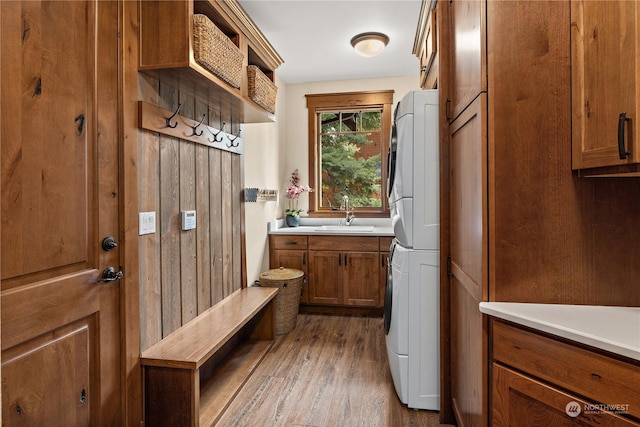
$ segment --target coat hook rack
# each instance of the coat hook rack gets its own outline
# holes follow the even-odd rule
[[[204,145],[209,147],[231,152],[235,154],[243,154],[243,142],[240,129],[236,135],[226,133],[223,129],[219,130],[204,123],[207,116],[206,112],[203,119],[194,119],[176,114],[180,107],[175,111],[167,110],[155,105],[140,100],[138,104],[139,124],[139,128],[158,133],[168,136]],[[215,136],[213,141],[211,135]]]
[[[179,103],[177,108],[171,116],[166,119],[166,126],[173,129],[177,127],[178,123],[177,121],[173,124],[171,124],[171,120],[177,115],[181,108],[182,104],[183,103]]]
[[[198,127],[202,124],[205,118],[206,114],[204,113],[203,112],[201,120],[192,128],[193,130],[193,135],[196,136],[202,136],[204,131],[205,130],[202,130],[198,133],[197,131]]]

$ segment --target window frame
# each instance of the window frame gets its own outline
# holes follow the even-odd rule
[[[319,113],[335,110],[345,110],[357,108],[377,108],[382,110],[381,123],[381,208],[363,207],[355,208],[355,212],[362,217],[389,217],[389,207],[387,197],[387,154],[390,140],[393,97],[394,90],[380,90],[376,91],[344,92],[342,93],[306,94],[308,114],[309,181],[309,185],[315,189],[319,188],[321,168],[320,157],[321,146],[319,136],[319,123],[318,119]],[[308,215],[314,217],[343,217],[344,212],[321,207],[317,199],[322,192],[318,190],[310,193]]]

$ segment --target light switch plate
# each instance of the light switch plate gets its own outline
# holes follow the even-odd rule
[[[156,232],[156,212],[139,212],[139,235],[152,234]]]

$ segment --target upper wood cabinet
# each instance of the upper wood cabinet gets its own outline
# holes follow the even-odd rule
[[[146,0],[140,2],[140,60],[139,69],[156,77],[174,83],[178,89],[185,90],[201,98],[209,104],[219,106],[229,114],[231,118],[240,123],[266,122],[275,120],[275,115],[252,100],[249,96],[249,85],[246,66],[256,65],[270,80],[274,81],[274,71],[284,61],[273,48],[235,0],[199,0],[177,1]],[[194,59],[194,41],[193,18],[194,14],[204,15],[236,45],[243,56],[242,75],[239,87],[230,84],[207,69]]]
[[[433,89],[437,88],[439,65],[438,48],[437,17],[436,2],[431,0],[423,0],[417,29],[414,44],[413,53],[418,57],[420,64],[420,70],[419,81],[421,89]]]
[[[572,169],[581,169],[625,165],[625,167],[604,171],[613,173],[626,172],[640,174],[640,128],[637,121],[640,110],[640,32],[638,27],[640,20],[640,3],[635,1],[597,1],[573,0],[571,6],[572,113]]]
[[[450,84],[447,91],[448,95],[447,120],[453,120],[475,99],[480,92],[487,90],[487,63],[486,48],[487,44],[486,29],[487,3],[483,1],[471,0],[461,0],[450,3],[449,19],[449,37],[451,37],[447,51],[450,56]]]

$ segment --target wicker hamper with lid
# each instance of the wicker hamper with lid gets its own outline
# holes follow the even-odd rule
[[[260,274],[260,285],[264,287],[276,287],[280,289],[275,299],[276,336],[288,333],[295,329],[301,294],[304,275],[302,271],[295,269],[281,267],[278,269],[273,269]]]

